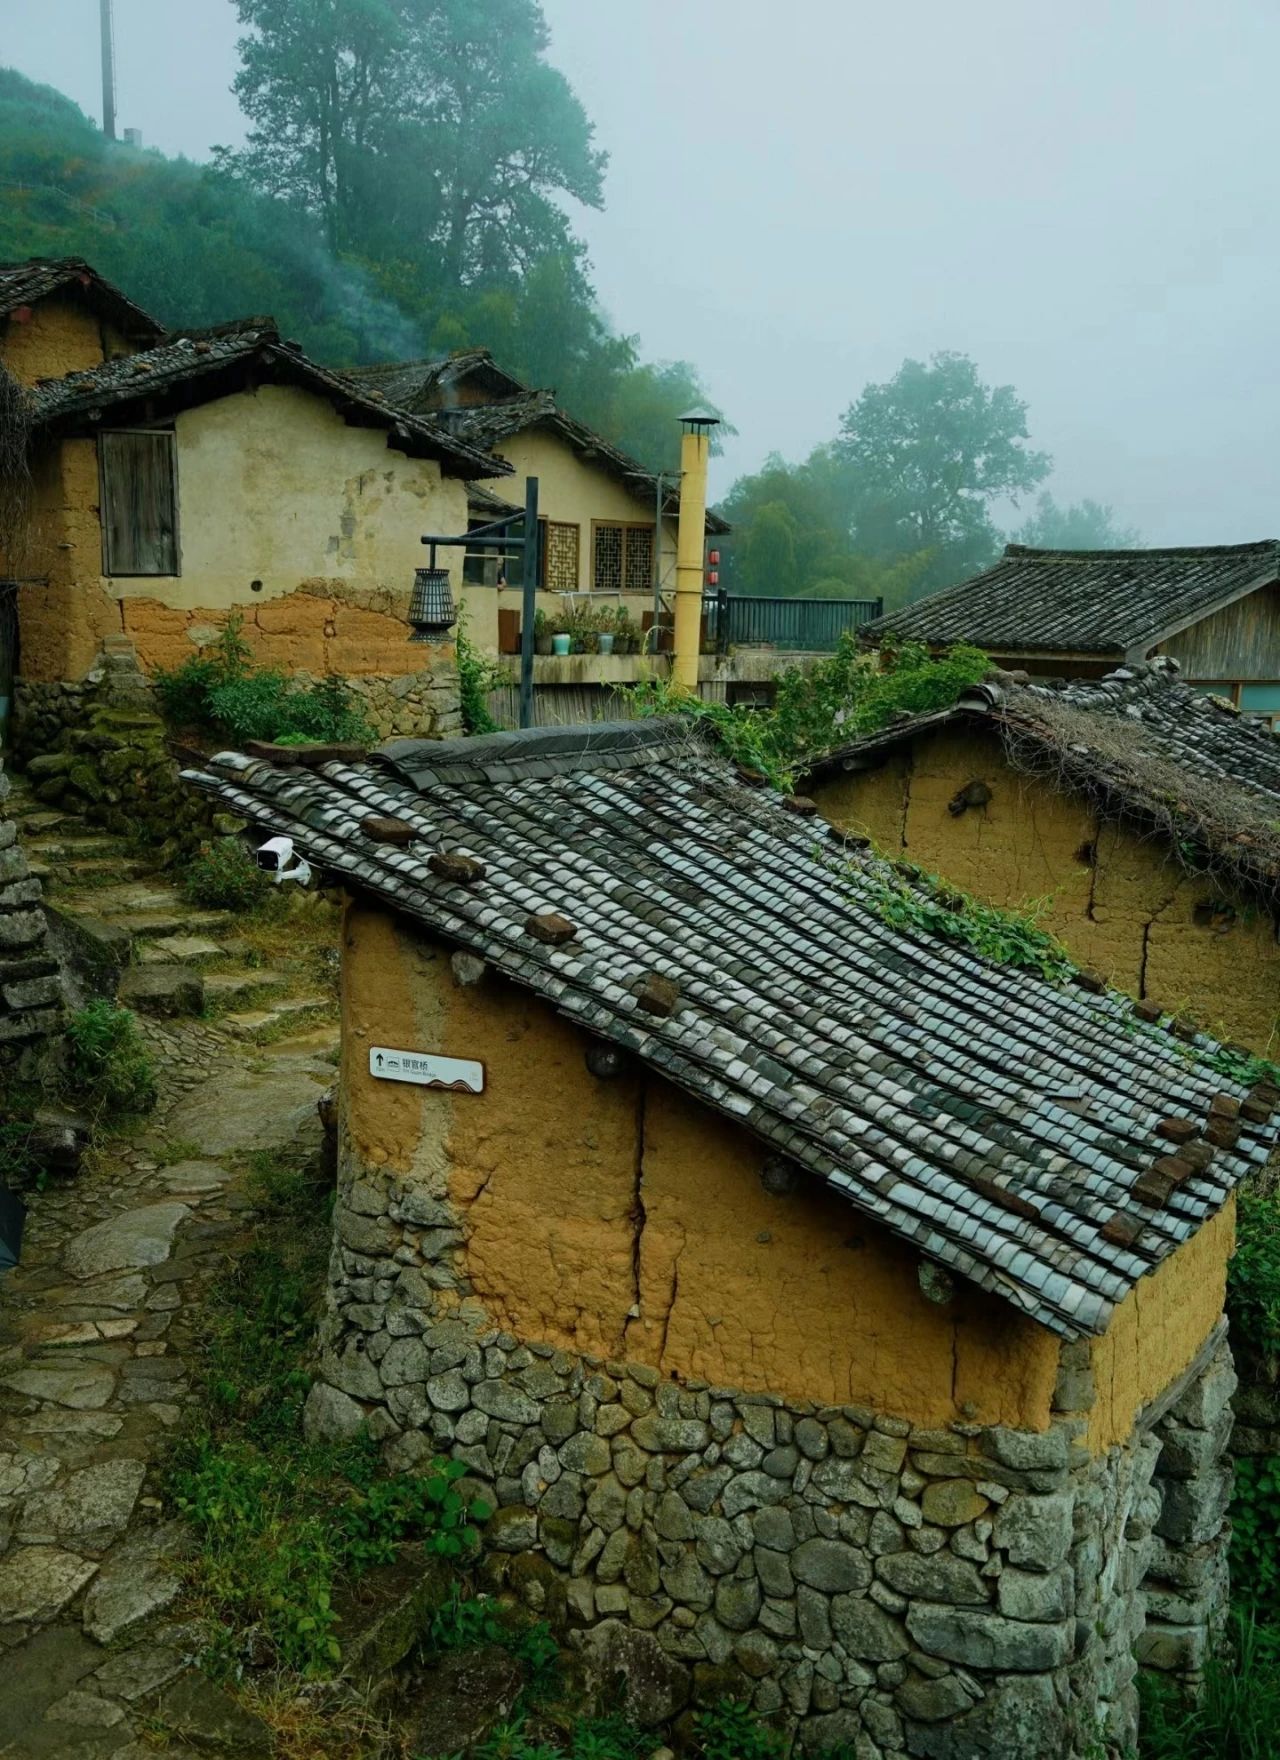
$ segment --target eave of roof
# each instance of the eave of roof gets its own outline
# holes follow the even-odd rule
[[[388,431],[389,442],[411,453],[438,458],[453,474],[471,478],[510,476],[512,467],[437,424],[368,397],[345,376],[312,362],[296,345],[282,341],[270,320],[258,319],[174,338],[158,347],[59,378],[39,382],[32,390],[33,415],[42,426],[60,430],[110,409],[126,409],[140,402],[153,403],[194,389],[196,402],[211,401],[228,393],[222,381],[248,368],[325,396],[342,414]]]
[[[1123,998],[1052,986],[1036,975],[990,964],[935,936],[889,925],[874,903],[896,871],[870,854],[852,851],[832,828],[748,787],[690,738],[686,722],[548,730],[453,743],[396,741],[363,767],[336,758],[309,772],[226,752],[186,778],[249,821],[288,835],[312,864],[486,960],[580,1025],[628,1049],[654,1070],[790,1158],[901,1238],[1064,1337],[1104,1331],[1119,1300],[1209,1219],[1276,1138],[1275,1097],[1256,1098],[1267,1123],[1244,1121],[1238,1141],[1171,1171],[1159,1123],[1179,1115],[1201,1130],[1216,1093],[1243,1093],[1162,1034],[1137,1025]],[[571,940],[553,945],[527,932],[529,913],[559,910],[576,926]],[[668,1013],[646,1009],[636,993],[654,971],[676,980],[679,1003]],[[431,868],[432,851],[462,851],[484,864],[475,886]],[[416,848],[382,844],[362,827],[370,816],[396,817],[412,827]]]

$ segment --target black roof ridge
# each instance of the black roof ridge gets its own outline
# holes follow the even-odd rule
[[[1007,543],[1002,554],[1006,557],[1029,558],[1080,559],[1094,561],[1137,558],[1148,559],[1163,557],[1208,557],[1222,555],[1248,555],[1280,550],[1280,539],[1268,538],[1235,544],[1137,547],[1093,549],[1033,546],[1012,542]],[[955,583],[963,587],[968,582]]]

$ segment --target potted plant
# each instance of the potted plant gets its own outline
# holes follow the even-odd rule
[[[545,612],[539,609],[535,611],[534,622],[534,650],[537,655],[548,656],[555,652],[553,645],[554,638],[551,620]]]
[[[571,631],[567,630],[555,631],[551,638],[552,652],[557,656],[566,656],[571,653],[573,646],[573,636]]]

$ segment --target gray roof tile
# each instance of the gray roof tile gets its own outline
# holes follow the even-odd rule
[[[441,744],[398,742],[361,767],[332,762],[319,773],[222,755],[188,778],[251,822],[290,835],[312,863],[480,955],[584,1027],[629,1047],[687,1091],[748,1127],[897,1235],[1064,1336],[1101,1331],[1132,1284],[1221,1207],[1235,1182],[1266,1157],[1280,1124],[1245,1125],[1239,1142],[1147,1216],[1136,1252],[1101,1238],[1101,1221],[1132,1205],[1132,1185],[1168,1148],[1154,1127],[1173,1111],[1201,1121],[1218,1091],[1239,1091],[1164,1035],[1135,1026],[1128,1003],[983,962],[957,946],[885,925],[872,906],[884,863],[746,785],[679,725],[653,722],[558,732],[557,775],[529,776],[547,734]],[[364,800],[421,826],[449,825],[449,847],[464,847],[486,864],[486,879],[473,890],[436,878],[425,865],[436,836],[406,850],[371,843],[360,829]],[[559,950],[530,939],[522,928],[532,900],[547,900],[577,924],[577,939]],[[678,981],[680,1004],[669,1018],[639,1011],[629,984],[647,970]],[[336,809],[324,825],[308,823],[316,806]]]

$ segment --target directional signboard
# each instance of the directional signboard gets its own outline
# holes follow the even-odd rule
[[[371,1075],[386,1080],[405,1082],[477,1095],[483,1092],[485,1083],[484,1064],[478,1060],[462,1059],[378,1046],[370,1047],[369,1066]]]

